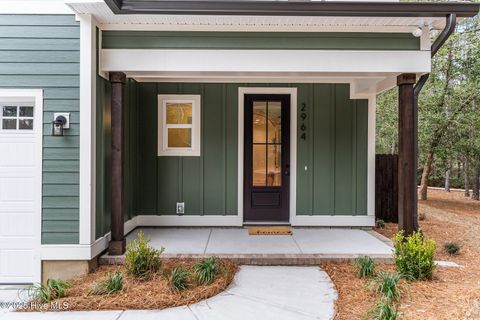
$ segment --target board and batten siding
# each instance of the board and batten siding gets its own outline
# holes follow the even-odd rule
[[[304,102],[306,107],[306,140],[301,139],[301,112],[298,112],[297,155],[297,215],[367,215],[367,133],[368,117],[367,100],[350,100],[348,84],[261,84],[181,83],[137,83],[130,79],[127,85],[125,170],[126,189],[125,219],[138,215],[175,215],[176,202],[185,202],[185,215],[237,215],[238,155],[238,87],[296,87],[298,91],[298,109]],[[201,157],[157,157],[158,94],[201,94]]]
[[[325,33],[317,32],[213,32],[159,31],[103,31],[102,45],[104,49],[235,49],[264,49],[268,50],[281,49],[312,50],[420,50],[420,39],[409,33],[347,33],[329,32]]]
[[[75,244],[79,242],[79,83],[79,23],[75,21],[75,15],[0,15],[0,88],[19,89],[43,89],[44,98],[43,127],[43,183],[42,206],[42,244]],[[71,124],[64,137],[51,137],[51,124],[54,112],[69,112]]]

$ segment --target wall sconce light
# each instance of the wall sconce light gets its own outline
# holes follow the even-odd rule
[[[52,136],[64,136],[64,129],[69,129],[70,122],[69,121],[69,113],[55,113],[54,115],[54,119],[52,122]]]
[[[412,33],[412,34],[414,37],[418,37],[422,36],[423,31],[421,27],[417,27]]]

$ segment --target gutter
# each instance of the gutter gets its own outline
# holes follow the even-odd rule
[[[329,16],[352,17],[442,17],[453,12],[459,17],[472,17],[478,13],[479,7],[476,3],[455,2],[433,3],[425,2],[421,3],[403,2],[333,1],[275,1],[253,0],[125,0],[104,0],[115,14],[156,14],[187,15],[237,15],[260,16]]]
[[[455,29],[456,23],[456,13],[449,13],[446,18],[446,25],[440,34],[431,47],[431,57],[432,59],[441,47],[448,39]],[[418,107],[418,98],[419,94],[424,86],[429,77],[430,73],[422,75],[416,84],[414,88],[414,92],[415,106]]]

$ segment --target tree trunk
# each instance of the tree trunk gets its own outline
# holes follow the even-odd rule
[[[469,168],[468,161],[469,160],[465,159],[464,164],[464,181],[465,191],[464,193],[465,197],[469,197],[470,195],[469,186],[470,188],[469,177]]]
[[[472,194],[472,199],[477,201],[480,200],[480,160],[477,164],[474,176],[474,180]]]
[[[427,158],[424,164],[423,169],[421,180],[420,190],[419,194],[420,200],[427,200],[427,193],[428,187],[429,177],[431,170],[434,157],[434,155],[433,151],[429,151]]]
[[[461,161],[457,160],[457,177],[455,177],[459,180],[461,176]]]
[[[451,160],[449,159],[447,163],[447,169],[445,173],[445,185],[444,187],[446,192],[450,192],[450,184],[451,166]]]

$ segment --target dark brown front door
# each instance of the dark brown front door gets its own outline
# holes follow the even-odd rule
[[[244,222],[289,222],[289,207],[290,141],[290,95],[271,95],[253,94],[245,96],[245,121],[244,128],[245,132],[244,159]]]

